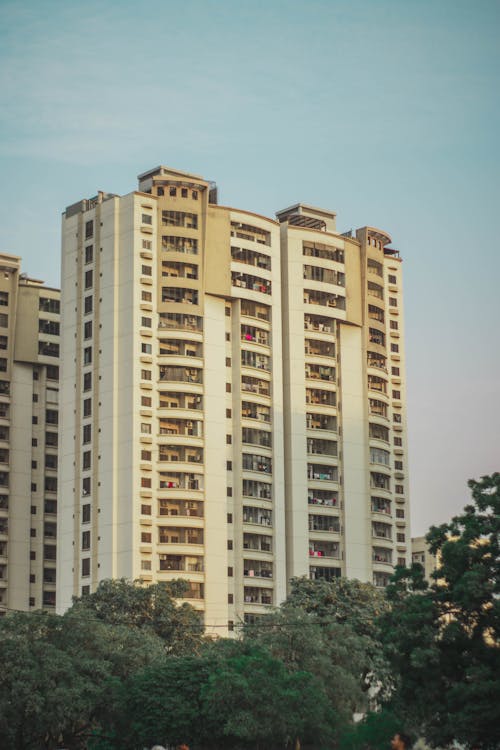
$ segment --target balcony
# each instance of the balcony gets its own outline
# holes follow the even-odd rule
[[[307,476],[309,480],[326,481],[331,481],[338,482],[338,471],[337,467],[327,465],[307,464]]]
[[[159,368],[159,378],[160,382],[177,382],[201,384],[203,381],[203,370],[200,368],[161,366]]]
[[[243,560],[244,570],[244,576],[250,578],[254,577],[259,578],[273,578],[273,568],[272,563],[256,560]]]
[[[243,549],[248,550],[270,553],[272,552],[272,537],[254,534],[245,533],[243,537]]]
[[[243,506],[243,523],[256,524],[269,527],[272,527],[272,512],[264,509],[251,507],[252,506]]]
[[[159,533],[158,540],[159,544],[175,544],[202,545],[204,542],[204,536],[203,529],[175,527],[159,527]]]
[[[172,419],[159,419],[159,435],[199,437],[203,437],[203,422],[196,420]]]
[[[318,505],[332,508],[339,507],[339,501],[337,493],[332,492],[323,490],[313,489],[315,490],[308,490],[308,504],[313,505]]]
[[[177,500],[159,499],[158,514],[161,516],[186,517],[203,518],[204,514],[204,506],[202,502]]]
[[[180,472],[176,473],[172,473],[160,472],[159,488],[162,490],[168,490],[172,489],[179,490],[189,490],[198,491],[203,489],[203,475],[189,474]]]
[[[340,559],[340,555],[339,544],[334,542],[311,542],[309,546],[309,557],[324,557],[334,559]]]
[[[306,415],[306,423],[307,429],[314,430],[337,432],[337,422],[336,417],[328,415],[308,413]]]
[[[242,467],[244,471],[250,471],[271,474],[272,472],[272,461],[269,457],[265,456],[244,453],[242,459]]]
[[[261,278],[247,274],[241,274],[232,270],[231,275],[231,282],[233,287],[237,287],[247,289],[269,295],[272,293],[272,287],[271,282],[266,279]]]
[[[204,562],[202,557],[189,557],[181,555],[177,555],[159,554],[159,567],[160,571],[169,571],[190,572],[199,573],[204,571]]]
[[[273,601],[273,593],[272,589],[269,589],[244,586],[244,600],[245,604],[271,605]]]

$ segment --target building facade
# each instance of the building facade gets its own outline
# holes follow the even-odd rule
[[[58,457],[59,325],[60,292],[22,274],[19,257],[0,253],[0,614],[8,610],[55,609],[56,595],[57,479]]]
[[[277,214],[277,220],[218,205],[215,185],[195,175],[160,167],[139,176],[139,191],[123,196],[102,193],[67,208],[63,218],[63,352],[58,580],[59,608],[67,608],[73,595],[92,590],[103,577],[141,578],[146,582],[185,578],[189,584],[188,600],[203,612],[207,629],[220,633],[242,620],[250,620],[285,599],[289,578],[299,575],[328,579],[342,574],[385,585],[394,565],[409,555],[401,262],[386,233],[366,226],[353,236],[338,234],[333,213],[299,204]]]

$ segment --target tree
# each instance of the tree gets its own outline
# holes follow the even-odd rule
[[[111,700],[113,680],[121,681],[133,670],[163,656],[164,650],[161,641],[155,636],[120,627],[111,627],[91,617],[76,616],[73,611],[62,617],[46,613],[13,613],[0,620],[0,746],[21,750],[58,747],[60,741],[73,750],[86,747],[87,738],[99,727],[99,717]]]
[[[430,742],[443,745],[455,740],[471,746],[488,749],[499,748],[498,727],[500,723],[500,652],[499,629],[500,605],[500,564],[499,547],[500,525],[500,473],[469,481],[473,502],[449,523],[430,529],[427,538],[431,552],[438,555],[439,564],[430,587],[426,587],[422,572],[417,566],[399,571],[387,593],[393,609],[381,619],[380,625],[386,653],[394,669],[398,687],[392,698],[392,706],[420,733],[424,734]]]
[[[201,690],[208,680],[211,662],[205,655],[191,656],[168,656],[160,662],[130,676],[117,691],[114,709],[108,716],[107,730],[109,735],[116,734],[116,747],[131,749],[159,744],[179,745],[186,742],[190,747],[209,746],[219,722],[215,716],[206,715],[203,709]]]
[[[101,621],[113,625],[124,625],[154,633],[162,639],[167,653],[193,653],[198,650],[203,640],[203,624],[198,612],[188,603],[177,604],[175,600],[184,597],[189,584],[183,580],[158,583],[147,586],[140,581],[131,582],[125,579],[108,579],[99,583],[95,592],[75,599],[72,608],[75,612],[88,612]]]
[[[292,579],[290,593],[281,611],[300,610],[308,615],[308,620],[317,623],[321,628],[327,643],[326,651],[331,664],[344,671],[344,675],[350,679],[344,681],[346,702],[350,707],[350,713],[364,709],[368,700],[385,693],[391,682],[389,669],[376,633],[377,618],[389,608],[384,593],[376,589],[372,584],[341,578],[330,581],[312,581],[304,577]],[[356,681],[356,690],[348,689],[354,677]],[[357,690],[358,697],[353,700]],[[340,700],[337,692],[336,701]]]
[[[207,685],[201,690],[205,714],[217,716],[220,723],[219,736],[215,735],[216,747],[279,748],[298,743],[311,744],[321,747],[331,744],[334,734],[335,718],[323,685],[320,679],[308,672],[302,671],[288,671],[284,663],[262,648],[255,645],[240,643],[235,653],[234,646],[210,673]]]
[[[245,640],[267,650],[273,658],[279,660],[290,673],[308,672],[318,679],[335,715],[337,725],[350,721],[353,713],[366,705],[366,688],[364,677],[373,665],[369,652],[372,644],[367,636],[357,634],[350,625],[337,623],[334,619],[319,617],[287,605],[276,612],[260,618],[255,624],[245,629]]]

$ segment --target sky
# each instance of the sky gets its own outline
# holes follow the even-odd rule
[[[220,203],[268,215],[299,201],[336,210],[339,231],[371,224],[389,232],[404,261],[404,275],[412,535],[423,535],[431,524],[444,523],[470,500],[466,481],[500,469],[500,244],[494,228],[500,213],[500,0],[255,0],[147,0],[85,0],[0,0],[0,251],[22,256],[23,270],[55,287],[60,283],[60,216],[66,206],[99,190],[125,194],[137,188],[136,175],[162,163],[218,182]]]

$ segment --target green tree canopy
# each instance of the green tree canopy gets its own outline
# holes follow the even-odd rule
[[[488,749],[499,748],[500,704],[500,645],[499,641],[500,587],[499,565],[500,503],[500,473],[469,482],[474,502],[449,523],[431,528],[427,536],[430,550],[438,556],[438,566],[431,586],[427,588],[420,565],[407,570],[399,570],[387,592],[392,608],[380,620],[380,632],[395,675],[396,687],[391,704],[416,732],[424,735],[433,743],[444,745],[454,740],[471,746]]]
[[[95,618],[111,625],[124,625],[154,633],[162,639],[167,651],[175,654],[192,653],[198,650],[203,640],[203,623],[198,612],[187,602],[179,604],[175,600],[184,597],[188,587],[187,581],[181,580],[145,585],[140,581],[131,582],[125,579],[108,579],[100,582],[94,593],[75,599],[72,608],[75,612],[90,612]]]

